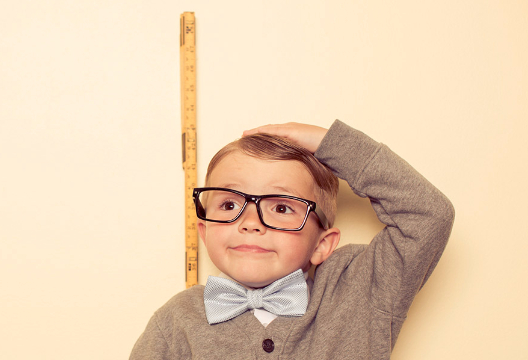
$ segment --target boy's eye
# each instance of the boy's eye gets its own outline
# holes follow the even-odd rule
[[[278,213],[283,214],[288,214],[293,212],[293,210],[289,207],[283,204],[277,204],[273,210]]]
[[[238,204],[232,201],[225,201],[221,204],[220,205],[220,209],[227,211],[230,211],[235,210],[239,208]]]

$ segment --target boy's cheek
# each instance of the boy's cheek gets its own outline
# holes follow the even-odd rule
[[[233,228],[234,224],[224,224],[209,222],[202,220],[198,220],[197,224],[198,234],[203,243],[207,246],[207,237],[215,239],[215,244],[221,243],[223,239],[232,238],[232,232],[237,228]]]

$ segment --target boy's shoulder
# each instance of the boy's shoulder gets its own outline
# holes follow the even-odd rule
[[[176,318],[180,321],[187,322],[184,320],[193,321],[198,317],[202,317],[205,318],[205,313],[203,300],[204,286],[202,285],[196,285],[175,295],[160,308],[156,312],[156,316],[159,322],[173,322]]]
[[[355,258],[366,250],[369,245],[367,244],[347,244],[338,248],[333,252],[331,256],[320,265],[316,268],[322,270],[326,268],[330,268],[334,269],[337,267],[345,267],[349,265]]]
[[[363,254],[368,247],[368,244],[347,244],[336,249],[329,258],[316,268],[316,278],[325,282],[333,282],[337,283],[342,276],[345,269],[349,268],[354,261],[359,255]]]

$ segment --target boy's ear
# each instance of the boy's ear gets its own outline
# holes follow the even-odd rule
[[[333,252],[336,248],[339,242],[340,238],[340,230],[337,228],[330,228],[322,233],[318,244],[315,249],[310,261],[313,265],[318,265],[325,261]]]
[[[206,225],[204,220],[198,219],[197,224],[198,233],[200,238],[203,242],[205,244],[206,244],[205,239]]]

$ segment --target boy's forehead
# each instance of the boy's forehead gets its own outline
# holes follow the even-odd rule
[[[301,197],[313,198],[314,190],[314,185],[313,178],[303,164],[294,160],[270,160],[257,158],[243,153],[239,151],[234,151],[223,158],[212,171],[209,177],[207,186],[231,188],[246,192],[256,194],[273,193],[289,193]]]

